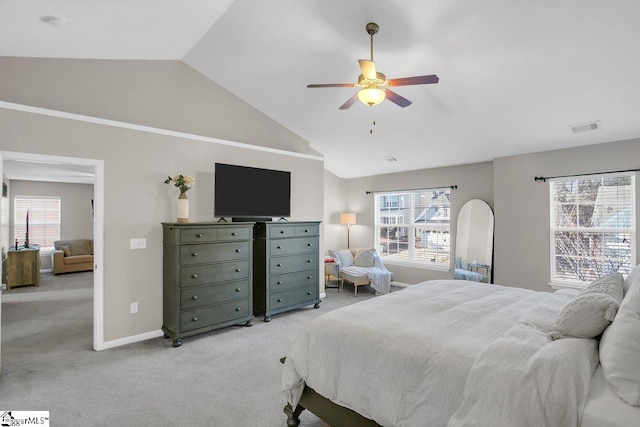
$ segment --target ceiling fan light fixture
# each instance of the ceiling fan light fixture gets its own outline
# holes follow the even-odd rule
[[[357,94],[359,101],[366,105],[373,106],[379,104],[385,99],[386,95],[385,91],[377,88],[366,88],[360,90]]]

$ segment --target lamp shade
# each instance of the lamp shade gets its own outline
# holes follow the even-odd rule
[[[379,104],[385,99],[386,95],[385,91],[377,88],[366,88],[360,90],[357,94],[358,98],[363,104],[371,106]]]
[[[355,225],[356,223],[356,214],[354,213],[341,213],[340,216],[340,224],[345,225]]]

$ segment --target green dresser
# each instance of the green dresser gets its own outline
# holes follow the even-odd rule
[[[264,316],[264,321],[271,321],[271,315],[288,311],[311,304],[318,309],[320,301],[319,294],[319,230],[320,222],[256,222],[254,229],[254,251],[253,296],[254,312]]]
[[[182,338],[215,329],[241,323],[250,326],[253,318],[252,275],[252,239],[253,223],[163,223],[163,324],[162,329],[166,338],[172,338],[174,348],[182,345]]]

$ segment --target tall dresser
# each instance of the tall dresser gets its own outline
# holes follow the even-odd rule
[[[253,291],[254,312],[264,316],[264,321],[271,321],[271,315],[288,311],[311,304],[318,309],[320,301],[319,294],[319,222],[292,222],[282,223],[256,222],[254,229],[254,258]]]
[[[166,338],[172,338],[174,348],[182,345],[182,338],[222,327],[243,323],[250,327],[253,317],[252,278],[252,233],[253,223],[232,224],[216,223],[163,223],[163,324],[162,329]]]

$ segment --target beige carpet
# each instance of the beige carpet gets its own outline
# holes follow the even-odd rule
[[[286,403],[280,391],[280,357],[285,356],[298,331],[313,318],[337,308],[374,297],[372,290],[361,287],[354,298],[352,286],[343,290],[329,289],[319,309],[308,307],[275,316],[269,324],[256,317],[253,327],[235,326],[186,339],[180,348],[172,348],[170,340],[159,338],[99,352],[92,351],[92,307],[93,301],[92,272],[85,272],[56,276],[43,273],[40,288],[29,287],[15,288],[2,294],[2,373],[0,377],[0,410],[50,410],[51,425],[66,426],[110,426],[120,423],[131,426],[217,426],[278,427],[286,425],[286,417],[282,410]],[[321,427],[323,422],[305,410],[301,417],[303,427]]]

